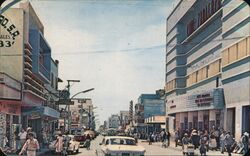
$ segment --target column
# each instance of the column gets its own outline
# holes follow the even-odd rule
[[[242,132],[242,106],[237,106],[235,112],[235,132],[234,136],[235,134],[235,139],[238,140],[240,139]]]
[[[209,110],[209,132],[211,130],[213,126],[215,127],[216,114],[216,110]]]
[[[198,111],[198,130],[203,130],[203,118],[204,112],[202,111]]]
[[[193,112],[188,112],[188,128],[189,130],[193,129]]]
[[[180,129],[181,131],[184,130],[184,120],[185,116],[184,113],[180,113]]]

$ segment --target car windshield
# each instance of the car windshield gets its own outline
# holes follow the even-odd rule
[[[131,139],[116,138],[112,138],[114,139],[110,139],[111,143],[111,145],[136,145],[135,140]]]

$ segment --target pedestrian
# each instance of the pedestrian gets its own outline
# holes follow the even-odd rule
[[[207,139],[203,133],[204,132],[200,132],[200,147],[199,148],[201,156],[202,155],[206,155],[207,150],[206,147],[207,149],[206,142],[207,144]]]
[[[28,140],[27,140],[22,148],[21,153],[20,151],[19,156],[21,156],[25,151],[27,152],[27,156],[36,156],[36,150],[38,150],[40,148],[39,145],[38,141],[34,138],[34,134],[32,133],[28,133]]]
[[[228,132],[225,137],[225,144],[228,154],[228,156],[231,156],[232,149],[231,148],[234,143],[234,140],[231,134],[229,133],[231,132]]]
[[[179,139],[180,139],[178,131],[175,131],[174,140],[175,138],[175,147],[177,147]]]
[[[85,145],[88,151],[89,149],[90,151],[90,147],[91,141],[90,143],[91,139],[91,138],[89,134],[87,134],[86,137],[86,143],[85,144],[87,145]]]
[[[190,137],[189,139],[187,132],[186,134],[185,132],[183,139],[182,137],[182,142],[183,148],[184,150],[184,145],[189,145],[187,144],[191,143]]]
[[[63,149],[63,138],[62,134],[58,133],[60,134],[58,135],[55,143],[56,153],[62,153]]]
[[[16,151],[18,151],[20,148],[20,137],[17,135],[19,134],[17,130],[14,132],[15,146]]]
[[[191,139],[194,146],[194,150],[195,149],[199,147],[200,136],[198,134],[197,130],[193,130],[191,134]]]
[[[221,135],[220,136],[220,146],[221,154],[223,154],[225,150],[225,141],[226,131],[223,131]]]
[[[249,133],[245,132],[242,137],[243,151],[243,155],[246,155],[248,151],[249,139]]]
[[[171,135],[169,131],[167,131],[167,135],[166,135],[168,143],[168,146],[170,146],[170,139]]]
[[[204,138],[202,139],[206,140],[206,143],[205,144],[207,152],[209,151],[209,138],[208,131],[206,129],[205,132],[203,136]]]

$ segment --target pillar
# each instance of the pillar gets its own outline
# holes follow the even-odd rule
[[[238,140],[241,138],[242,130],[242,106],[237,106],[235,112],[235,132],[234,136],[235,134],[235,139]]]
[[[214,125],[215,128],[216,124],[215,125],[216,117],[216,110],[209,110],[209,132],[211,130]]]
[[[203,130],[203,118],[204,112],[202,111],[198,111],[198,130]]]
[[[193,117],[194,113],[192,112],[188,112],[188,128],[189,130],[193,129]]]

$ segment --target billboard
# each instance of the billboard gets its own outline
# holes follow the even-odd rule
[[[24,46],[23,42],[24,18],[24,13],[22,9],[16,9],[12,8],[14,9],[9,9],[4,13],[0,15],[0,72],[3,72],[7,74],[17,80],[20,81],[22,80],[23,64],[23,56],[24,58],[23,52]]]

